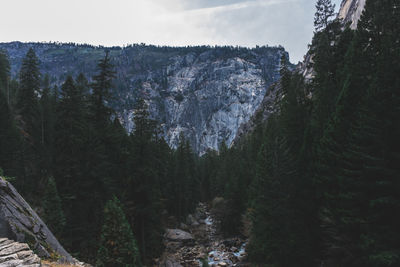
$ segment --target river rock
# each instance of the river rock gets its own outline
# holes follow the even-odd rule
[[[189,233],[179,229],[167,229],[165,234],[167,239],[174,241],[186,241],[193,240],[193,236]]]

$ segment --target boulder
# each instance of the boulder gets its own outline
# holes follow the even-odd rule
[[[24,244],[13,241],[6,238],[0,238],[0,266],[7,267],[27,266],[34,267],[41,267],[41,261],[39,257],[31,250],[27,244]]]
[[[187,241],[192,240],[194,239],[192,235],[189,233],[179,229],[167,229],[166,232],[165,237],[170,240],[175,241]]]
[[[23,243],[27,243],[30,246],[23,245],[25,251],[31,248],[39,257],[44,258],[55,257],[62,260],[63,262],[74,264],[78,262],[63,248],[43,221],[39,217],[36,213],[9,182],[0,177],[0,237]],[[7,242],[3,238],[3,242]]]

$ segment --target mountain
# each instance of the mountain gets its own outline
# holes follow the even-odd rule
[[[132,121],[135,102],[139,98],[144,98],[149,106],[151,116],[161,123],[161,130],[168,144],[172,147],[177,147],[180,134],[184,135],[197,153],[202,154],[209,149],[217,150],[223,140],[229,146],[237,134],[240,125],[248,121],[260,105],[270,85],[279,79],[279,65],[282,54],[288,57],[288,53],[281,47],[259,47],[252,49],[237,47],[161,47],[142,45],[135,45],[124,47],[97,47],[86,45],[51,43],[27,43],[14,42],[10,43],[0,43],[0,48],[8,53],[11,64],[11,74],[17,76],[23,58],[29,48],[33,47],[40,61],[41,73],[50,75],[52,84],[61,84],[69,74],[76,77],[81,71],[89,78],[95,74],[97,61],[109,50],[117,75],[114,94],[115,99],[110,105],[115,109],[119,118],[127,130],[131,131],[134,126]]]

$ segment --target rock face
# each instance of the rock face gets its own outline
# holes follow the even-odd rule
[[[238,144],[246,137],[248,133],[252,132],[258,124],[265,122],[269,118],[271,114],[275,113],[278,109],[276,104],[276,100],[278,97],[282,97],[281,92],[281,86],[279,81],[271,85],[262,102],[257,110],[247,123],[242,124],[238,130],[237,136],[234,140],[234,144]]]
[[[7,267],[27,266],[34,267],[41,267],[41,261],[39,257],[33,253],[30,249],[28,245],[12,241],[6,238],[0,238],[0,266]]]
[[[70,263],[76,263],[76,260],[71,257],[59,243],[48,228],[28,204],[19,194],[11,184],[0,177],[0,238],[6,238],[20,242],[27,243],[32,250],[39,256],[43,258],[55,257],[60,258],[64,261]]]
[[[270,85],[279,79],[279,67],[281,55],[289,56],[282,47],[260,47],[252,49],[228,47],[196,47],[178,48],[137,45],[125,47],[101,48],[81,45],[38,43],[15,43],[0,43],[0,48],[9,54],[12,75],[16,76],[20,68],[22,59],[29,48],[33,47],[40,61],[40,72],[49,74],[53,84],[61,84],[69,74],[75,76],[82,72],[89,78],[95,74],[97,61],[103,57],[105,50],[109,50],[117,75],[114,94],[116,100],[109,104],[116,110],[125,128],[130,131],[134,126],[132,121],[135,102],[139,97],[144,98],[149,105],[151,116],[162,124],[161,130],[170,147],[177,147],[180,134],[183,134],[197,152],[201,154],[210,149],[218,150],[219,146],[224,140],[229,146],[236,136],[239,126],[250,119],[262,101]]]
[[[350,23],[350,28],[352,29],[356,29],[357,27],[358,22],[363,11],[365,6],[366,0],[343,0],[341,4],[340,10],[338,16],[338,18],[343,20],[345,24]]]

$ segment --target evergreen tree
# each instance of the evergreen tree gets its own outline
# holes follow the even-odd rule
[[[120,202],[115,196],[114,198],[106,203],[104,210],[104,221],[101,233],[100,246],[97,255],[97,261],[96,265],[100,267],[134,267],[141,266],[139,251],[133,234],[130,226],[126,218]]]
[[[10,104],[10,97],[9,88],[10,70],[10,66],[7,55],[2,51],[0,49],[0,89],[6,98],[7,99],[7,103]]]
[[[55,133],[56,115],[56,100],[54,96],[52,96],[52,92],[50,87],[50,83],[48,75],[46,75],[43,81],[43,88],[41,96],[39,100],[40,116],[40,143],[41,171],[43,176],[47,175],[52,174],[53,158],[54,150],[53,152],[54,144]]]
[[[113,69],[113,65],[111,64],[111,60],[109,56],[109,52],[107,51],[104,59],[100,60],[98,64],[98,74],[93,77],[93,82],[91,86],[93,90],[92,97],[91,106],[93,119],[99,130],[100,128],[106,127],[110,120],[111,110],[106,104],[110,102],[111,98],[111,90],[113,86],[112,82],[115,77],[115,73]],[[83,82],[84,84],[84,79],[79,79]]]
[[[10,109],[8,105],[6,96],[3,93],[3,91],[0,91],[0,148],[0,167],[4,170],[6,175],[10,176],[14,176],[19,173],[18,154],[20,141],[19,138],[19,134],[15,125]]]
[[[58,193],[56,183],[53,177],[49,177],[45,190],[43,199],[44,219],[46,223],[57,237],[61,237],[61,235],[65,226],[66,222],[62,206],[62,203]]]
[[[17,134],[9,105],[7,94],[8,90],[9,70],[9,63],[6,55],[0,50],[0,145],[1,149],[0,154],[0,167],[4,169],[8,175],[16,159],[15,157],[16,151]]]
[[[126,187],[129,190],[124,194],[127,201],[127,208],[133,225],[135,225],[134,231],[138,237],[141,253],[143,261],[150,259],[161,251],[161,230],[160,226],[161,199],[160,178],[157,171],[157,139],[155,121],[150,118],[147,105],[144,100],[138,100],[135,110],[134,123],[135,121],[135,127],[134,131],[131,135],[131,142],[130,160],[132,167],[131,171],[131,176]]]
[[[330,22],[332,21],[331,18],[335,16],[335,6],[336,5],[332,4],[331,0],[318,0],[316,4],[316,11],[314,19],[314,25],[317,32],[327,27]]]
[[[33,49],[31,47],[23,60],[19,75],[19,83],[18,100],[16,106],[18,115],[18,120],[17,122],[22,134],[23,140],[20,153],[19,154],[22,173],[17,181],[17,186],[23,193],[30,194],[36,190],[38,185],[39,184],[34,182],[39,180],[39,172],[38,163],[40,158],[38,152],[40,140],[40,116],[37,95],[40,90],[40,81],[39,62]]]
[[[38,114],[38,104],[37,95],[40,91],[40,82],[39,61],[33,49],[31,47],[23,60],[21,68],[19,75],[20,85],[18,101],[17,106],[20,116],[21,115],[23,123],[23,129],[27,134],[33,138],[37,137],[37,125],[36,125]]]

